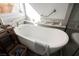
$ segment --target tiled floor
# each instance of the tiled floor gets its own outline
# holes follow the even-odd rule
[[[79,48],[77,44],[75,42],[71,41],[69,41],[69,42],[63,49],[63,55],[66,56],[72,56],[77,49]]]

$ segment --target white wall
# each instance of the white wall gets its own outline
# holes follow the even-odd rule
[[[56,19],[65,19],[66,14],[67,10],[69,4],[67,3],[30,3],[33,8],[41,15],[44,14],[42,15],[47,15],[53,11],[53,9],[56,9],[56,13],[52,14],[49,18]]]

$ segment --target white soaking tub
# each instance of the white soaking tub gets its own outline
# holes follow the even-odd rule
[[[37,53],[41,55],[48,54],[48,55],[57,51],[65,45],[66,45],[69,39],[68,35],[63,31],[55,28],[50,28],[39,26],[35,26],[32,24],[21,24],[23,25],[19,25],[19,26],[14,28],[16,34],[18,35],[20,42],[27,46],[28,48]]]

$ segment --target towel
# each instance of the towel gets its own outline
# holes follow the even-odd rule
[[[46,44],[39,41],[38,43],[36,40],[35,45],[35,52],[41,55],[48,56],[49,56],[49,45]]]

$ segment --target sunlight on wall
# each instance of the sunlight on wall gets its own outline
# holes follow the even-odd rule
[[[28,3],[25,4],[26,8],[26,13],[29,18],[30,18],[31,22],[35,24],[39,22],[40,20],[40,15],[34,10],[36,9],[33,9],[31,5]]]

